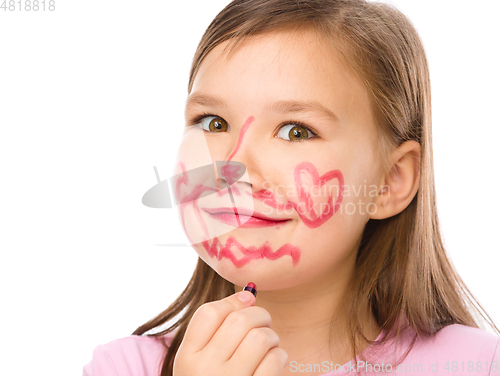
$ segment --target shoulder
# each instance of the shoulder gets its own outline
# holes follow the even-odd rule
[[[481,329],[471,327],[459,324],[454,324],[445,327],[437,332],[434,337],[434,341],[442,345],[448,345],[457,349],[464,348],[475,348],[479,347],[484,348],[495,348],[500,338],[496,335]]]
[[[409,357],[402,362],[405,363],[409,360],[420,362],[426,368],[430,370],[434,364],[434,370],[444,373],[451,373],[456,372],[466,374],[473,370],[475,375],[500,375],[500,337],[484,330],[458,324],[453,324],[442,329],[432,336],[425,338],[418,338],[413,349],[409,352]]]
[[[174,334],[170,333],[161,337],[143,336],[133,335],[114,340],[108,343],[99,345],[94,349],[92,360],[83,367],[83,376],[110,376],[114,375],[127,376],[149,376],[158,375],[164,358],[166,354],[166,346],[170,345],[173,335]]]
[[[461,358],[474,357],[490,356],[489,361],[497,349],[499,343],[500,337],[484,330],[458,324],[452,324],[440,330],[430,339],[430,343],[440,354],[447,355],[452,353]]]

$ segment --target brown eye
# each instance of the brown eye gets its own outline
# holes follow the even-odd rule
[[[307,128],[303,126],[295,124],[287,124],[282,127],[279,131],[277,135],[278,136],[288,141],[300,141],[315,137],[314,134]]]
[[[227,123],[224,119],[220,118],[214,118],[209,124],[209,129],[213,132],[223,132],[227,131],[228,127]]]
[[[307,132],[304,128],[299,126],[295,126],[290,130],[288,135],[290,140],[303,139],[309,138],[308,137]]]
[[[220,117],[214,116],[207,116],[200,120],[201,127],[205,130],[213,133],[226,132],[228,131],[229,127],[226,121]]]

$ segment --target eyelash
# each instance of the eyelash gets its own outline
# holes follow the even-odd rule
[[[317,138],[317,132],[312,128],[299,121],[288,121],[281,123],[278,128],[278,132],[283,126],[288,125],[293,125],[302,127],[312,133],[313,136],[307,139],[303,139],[298,141],[287,140],[283,139],[282,140],[289,142],[295,143],[298,142],[303,142],[307,140],[311,140]],[[209,116],[216,117],[223,119],[223,118],[217,115],[208,113],[206,113],[206,112],[201,115],[194,118],[190,121],[190,124],[193,125],[198,124],[200,121],[206,117],[211,117]]]
[[[199,123],[202,119],[209,116],[218,117],[220,116],[204,112],[203,114],[194,118],[190,120],[190,125],[194,125]]]

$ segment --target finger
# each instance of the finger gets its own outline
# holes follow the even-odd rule
[[[285,350],[278,347],[274,347],[266,354],[264,358],[258,366],[253,376],[281,376],[285,367],[288,363],[288,355]]]
[[[210,356],[217,357],[218,361],[227,362],[250,333],[255,328],[271,327],[271,317],[268,311],[260,307],[254,306],[231,312],[227,317],[204,349]],[[255,332],[251,335],[255,336]],[[265,351],[261,358],[265,355]]]
[[[182,344],[183,350],[192,353],[202,350],[209,342],[214,334],[219,328],[230,313],[243,308],[252,306],[255,302],[255,297],[250,291],[239,292],[221,300],[204,304],[196,311],[191,320],[186,331]],[[240,300],[240,298],[244,299],[245,301]]]
[[[276,332],[266,326],[261,328],[255,328],[249,331],[228,362],[230,364],[240,365],[245,364],[250,370],[256,370],[259,365],[268,352],[273,348],[277,348],[279,345],[279,338]]]

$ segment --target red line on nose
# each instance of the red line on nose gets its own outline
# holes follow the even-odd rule
[[[234,151],[232,152],[227,161],[228,162],[229,162],[239,149],[240,146],[242,142],[244,136],[249,127],[252,123],[255,120],[253,116],[250,116],[245,122],[242,127],[237,144]],[[241,225],[237,209],[235,205],[235,203],[232,196],[230,187],[228,187],[228,189],[231,199],[233,207],[233,210],[237,219],[238,227],[241,226]]]
[[[249,127],[252,123],[255,120],[253,116],[250,116],[246,121],[242,127],[239,137],[238,142],[233,152],[229,157],[227,161],[230,161],[234,155],[235,155],[239,148],[242,142],[244,136]]]

